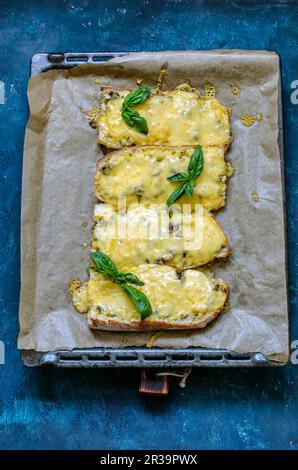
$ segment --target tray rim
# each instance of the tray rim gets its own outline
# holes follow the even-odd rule
[[[31,350],[21,350],[21,360],[26,367],[38,367],[87,368],[118,368],[122,367],[147,368],[216,367],[283,367],[289,363],[290,358],[282,362],[275,361],[258,352],[240,353],[223,349],[216,349],[192,347],[186,349],[147,347],[103,348],[76,348],[70,351],[62,350],[43,352]],[[38,52],[32,55],[30,62],[30,78],[48,70],[59,69],[69,69],[84,63],[96,63],[110,60],[114,58],[137,53],[137,51],[105,51],[101,52]],[[281,57],[277,51],[270,51],[277,54],[279,59],[279,75],[277,108],[278,106],[278,142],[280,159],[282,186],[283,216],[286,286],[287,294],[287,311],[289,334],[290,330],[288,283],[287,215],[284,162],[284,124],[283,113]],[[208,52],[217,52],[220,50],[209,50]],[[290,352],[290,333],[288,348]],[[226,52],[233,53],[233,49]],[[257,52],[248,50],[248,53]],[[164,354],[164,359],[159,359]]]

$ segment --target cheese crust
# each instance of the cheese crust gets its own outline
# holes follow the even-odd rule
[[[218,280],[198,270],[187,270],[179,275],[172,267],[147,264],[132,268],[129,271],[138,276],[145,284],[138,288],[149,298],[153,311],[151,315],[142,321],[139,313],[121,287],[113,282],[107,276],[91,271],[89,281],[74,293],[74,305],[81,312],[88,312],[88,326],[95,329],[127,331],[136,330],[143,331],[163,328],[168,329],[191,329],[204,327],[210,322],[217,317],[224,307],[228,294],[228,286],[222,280]]]
[[[119,148],[134,145],[199,145],[203,146],[216,145],[228,147],[230,143],[230,127],[227,109],[215,98],[200,97],[199,91],[185,85],[174,90],[154,93],[142,104],[134,106],[135,110],[146,119],[149,131],[147,135],[143,135],[127,125],[121,116],[121,109],[124,98],[131,90],[102,87],[102,97],[98,114],[92,116],[92,124],[98,127],[99,135],[98,139],[99,143],[109,148]]]
[[[98,161],[96,175],[94,181],[94,193],[99,201],[109,203],[117,210],[119,197],[125,196],[127,206],[140,202],[144,205],[155,204],[165,204],[169,195],[178,187],[179,183],[170,182],[167,178],[177,173],[187,171],[189,160],[195,148],[194,146],[175,147],[165,146],[143,146],[126,148],[112,152]],[[204,159],[204,169],[197,179],[192,199],[184,195],[175,203],[180,205],[191,204],[193,208],[196,204],[201,204],[209,211],[217,210],[225,205],[227,171],[224,156],[224,148],[216,146],[203,147]]]
[[[126,270],[133,266],[145,264],[165,264],[180,270],[200,266],[211,262],[216,258],[223,258],[228,256],[231,251],[226,237],[220,226],[210,213],[202,211],[181,216],[180,211],[174,211],[169,219],[168,211],[155,208],[145,208],[141,205],[131,206],[125,214],[116,213],[111,206],[103,204],[96,204],[94,211],[94,222],[92,246],[94,250],[100,250],[109,256],[120,270]],[[125,228],[125,233],[120,233],[119,225]]]

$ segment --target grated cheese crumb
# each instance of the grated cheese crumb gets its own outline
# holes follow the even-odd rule
[[[252,194],[252,198],[254,202],[258,202],[260,199],[260,198],[257,192],[255,190]]]
[[[235,167],[233,161],[227,161],[226,164],[226,169],[227,177],[230,178],[234,175],[235,169]]]
[[[246,126],[248,127],[253,125],[256,120],[256,116],[251,114],[243,114],[241,117],[241,123]]]
[[[211,98],[215,98],[217,94],[217,89],[215,85],[213,83],[209,82],[205,82],[203,85],[205,92],[206,97]]]
[[[240,87],[238,85],[234,84],[231,85],[232,93],[235,95],[239,95],[241,91]]]
[[[81,284],[80,280],[77,278],[71,278],[68,283],[68,291],[71,295],[72,294],[77,290],[80,288]]]
[[[226,108],[227,110],[228,116],[231,117],[232,113],[232,107],[231,106],[227,106]]]
[[[163,83],[166,72],[166,68],[163,68],[159,71],[156,82],[156,86],[155,88],[157,92],[160,91]]]
[[[147,348],[152,348],[155,342],[158,338],[159,337],[163,335],[165,333],[163,332],[157,332],[151,336],[147,342],[146,345]]]

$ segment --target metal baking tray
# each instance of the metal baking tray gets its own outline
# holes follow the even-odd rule
[[[24,364],[29,367],[37,367],[48,366],[70,368],[118,368],[122,367],[153,368],[220,367],[250,367],[271,366],[278,367],[286,365],[286,362],[278,362],[270,360],[264,355],[258,352],[244,353],[238,353],[221,349],[190,348],[184,349],[171,349],[135,347],[127,348],[108,348],[76,349],[69,351],[38,352],[31,350],[21,350],[21,357]],[[91,53],[37,53],[32,57],[30,72],[33,76],[51,69],[67,69],[72,68],[82,63],[98,63],[129,54],[129,52],[103,52]],[[286,231],[286,217],[284,171],[283,125],[282,114],[282,104],[281,83],[279,83],[278,109],[279,121],[279,134],[278,139],[281,158],[285,225]]]

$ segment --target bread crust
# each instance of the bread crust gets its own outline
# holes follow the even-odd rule
[[[223,307],[208,313],[204,318],[196,322],[188,324],[162,321],[150,320],[150,317],[142,321],[123,322],[115,320],[111,320],[93,319],[88,316],[88,328],[95,329],[113,331],[151,331],[163,329],[167,330],[198,329],[206,327],[211,322],[220,314],[224,307],[224,304]],[[223,280],[219,279],[218,282],[218,289],[225,293],[226,297],[225,301],[227,300],[229,293],[229,287]]]

